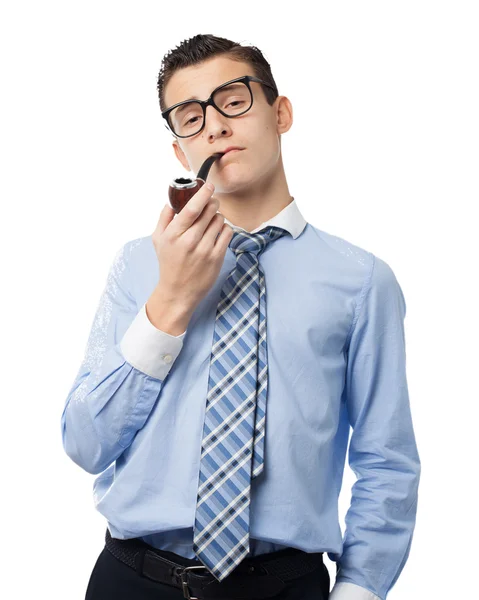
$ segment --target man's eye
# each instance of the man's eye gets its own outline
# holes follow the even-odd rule
[[[244,101],[234,101],[230,102],[227,106],[229,106],[231,104],[240,104]]]

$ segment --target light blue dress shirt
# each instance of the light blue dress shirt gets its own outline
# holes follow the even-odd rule
[[[400,574],[409,555],[416,519],[420,465],[411,415],[406,374],[404,319],[406,308],[403,292],[389,264],[369,252],[306,222],[293,198],[290,204],[252,232],[274,224],[291,233],[268,245],[259,258],[266,277],[268,362],[269,374],[264,473],[252,482],[250,513],[250,556],[294,546],[308,552],[324,552],[340,566],[329,600],[384,600]],[[218,279],[195,309],[185,333],[175,337],[154,327],[144,308],[161,275],[151,235],[126,242],[114,258],[93,322],[82,362],[66,400],[61,419],[62,442],[66,454],[85,471],[98,475],[93,484],[95,508],[106,517],[111,536],[121,539],[137,537],[156,547],[193,559],[193,530],[210,358],[217,306],[223,283],[235,266],[235,255],[228,247]],[[338,504],[350,430],[349,464],[358,478],[353,486],[344,539],[338,520]]]

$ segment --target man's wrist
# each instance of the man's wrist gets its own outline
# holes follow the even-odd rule
[[[186,331],[192,312],[190,308],[186,306],[176,298],[167,293],[158,285],[148,299],[145,307],[147,316],[150,322],[158,329],[173,336],[177,336]]]

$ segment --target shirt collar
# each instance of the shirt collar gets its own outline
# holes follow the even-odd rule
[[[277,214],[267,221],[260,224],[259,226],[249,233],[255,233],[267,226],[274,225],[282,228],[288,231],[295,240],[302,232],[307,223],[300,211],[293,197],[293,200]],[[225,222],[230,225],[234,229],[247,230],[234,224],[225,217]]]

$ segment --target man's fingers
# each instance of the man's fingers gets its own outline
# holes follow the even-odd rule
[[[164,232],[169,223],[173,220],[176,213],[172,207],[167,202],[163,208],[160,215],[157,226],[157,230],[160,234]]]
[[[203,185],[191,198],[184,207],[178,214],[177,226],[180,233],[183,233],[189,229],[198,218],[202,215],[205,208],[211,200],[212,201],[219,206],[218,200],[212,198],[214,191],[209,189],[207,185]]]

